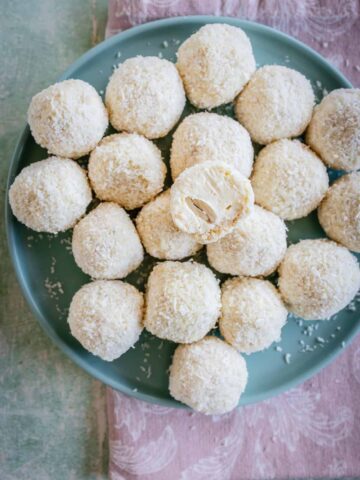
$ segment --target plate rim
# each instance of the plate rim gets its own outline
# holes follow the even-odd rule
[[[189,409],[187,406],[172,399],[157,398],[153,395],[137,391],[121,383],[116,382],[74,352],[55,332],[51,327],[44,314],[39,309],[23,277],[23,269],[13,240],[15,236],[13,226],[14,218],[9,203],[8,193],[25,146],[27,140],[31,133],[27,123],[22,130],[16,142],[9,166],[5,191],[5,227],[8,249],[18,283],[32,314],[33,314],[43,330],[58,348],[78,366],[88,374],[110,387],[136,399],[169,407]],[[108,48],[117,44],[119,40],[124,40],[164,25],[169,26],[181,23],[188,24],[205,23],[224,23],[241,27],[246,26],[249,30],[265,32],[278,38],[297,48],[304,50],[314,58],[323,67],[331,71],[344,88],[353,88],[352,84],[339,70],[313,49],[299,40],[287,34],[276,29],[260,23],[234,17],[203,15],[173,17],[151,21],[128,29],[104,40],[83,54],[68,67],[55,81],[58,82],[71,77],[75,71],[83,66],[95,55]],[[272,388],[265,393],[254,394],[249,401],[240,401],[239,406],[254,404],[290,390],[313,376],[333,361],[344,349],[338,344],[316,364],[284,384]],[[347,344],[352,340],[360,330],[360,320],[354,327],[345,334],[344,339]]]

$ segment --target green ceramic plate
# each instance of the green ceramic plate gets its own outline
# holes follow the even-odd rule
[[[141,399],[169,406],[181,405],[169,396],[167,370],[175,345],[169,342],[163,342],[144,332],[136,347],[112,363],[105,362],[86,352],[70,334],[66,319],[68,306],[74,293],[90,279],[76,267],[70,249],[71,231],[57,236],[34,233],[16,221],[8,207],[6,211],[9,247],[20,285],[29,304],[44,329],[57,345],[80,366],[95,377],[118,390]],[[310,79],[319,100],[322,96],[324,87],[329,91],[336,88],[352,86],[344,77],[315,52],[292,38],[265,26],[236,19],[198,16],[163,20],[139,26],[107,40],[85,54],[67,70],[61,78],[80,78],[90,83],[103,93],[114,65],[136,55],[159,55],[174,61],[178,45],[206,23],[222,22],[243,28],[251,40],[258,65],[269,64],[281,64],[297,69]],[[287,389],[311,376],[332,359],[342,350],[342,342],[348,342],[360,327],[358,312],[347,309],[338,314],[336,318],[326,322],[306,322],[305,328],[298,319],[290,318],[284,330],[279,353],[273,345],[268,350],[247,357],[249,372],[249,383],[241,400],[242,404],[257,402]],[[26,128],[21,136],[12,160],[9,176],[9,185],[24,166],[47,157],[46,151],[37,146]],[[305,238],[316,238],[324,235],[317,221],[315,213],[306,218],[289,223],[289,243]],[[144,272],[149,272],[154,262],[149,256],[140,269],[129,276],[127,280],[143,290],[144,284]],[[157,143],[168,161],[171,135]],[[287,352],[291,354],[291,364],[285,364],[284,356]],[[313,351],[302,352],[301,340]],[[217,111],[232,115],[231,106]],[[322,337],[326,343],[318,343],[315,337]],[[198,259],[205,261],[203,252]],[[194,110],[188,106],[186,113]],[[305,335],[313,330],[313,335]]]

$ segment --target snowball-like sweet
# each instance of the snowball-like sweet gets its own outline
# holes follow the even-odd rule
[[[85,349],[106,361],[111,361],[119,357],[135,344],[139,337],[142,330],[143,296],[135,287],[120,280],[99,280],[83,285],[75,294],[70,305],[68,321],[72,335],[78,340]]]
[[[301,73],[283,66],[273,65],[268,65],[257,70],[237,100],[235,110],[237,118],[248,131],[255,142],[262,144],[267,144],[279,139],[298,136],[303,133],[310,121],[314,104],[314,94],[310,83]]]
[[[256,205],[253,210],[248,216],[240,220],[232,232],[216,242],[207,245],[207,255],[210,265],[215,269],[222,273],[244,276],[266,276],[274,272],[284,256],[287,248],[286,237],[286,227],[283,221],[276,215]]]
[[[321,225],[330,238],[340,243],[351,250],[360,253],[360,172],[355,172],[343,176],[334,183],[327,192],[323,200],[318,209],[318,218]]]
[[[279,284],[280,292],[289,311],[307,320],[316,320],[327,319],[345,307],[355,296],[360,286],[360,270],[356,258],[345,248],[327,239],[319,239],[315,240],[304,240],[289,247],[284,259],[279,268]]]
[[[287,311],[275,287],[268,281],[252,278],[234,278],[226,281],[222,287],[222,313],[219,323],[220,331],[225,340],[240,352],[249,353],[260,351],[267,348],[275,341],[280,340],[282,327],[285,325],[287,317]]]
[[[247,384],[248,374],[245,360],[234,348],[216,337],[207,337],[190,345],[179,345],[175,351],[170,369],[169,386],[170,393],[173,397],[197,411],[209,415],[217,415],[227,413],[236,407]]]
[[[139,237],[133,224],[127,213],[121,207],[114,203],[102,203],[93,210],[75,226],[72,239],[72,250],[76,263],[82,270],[93,278],[100,279],[113,279],[122,278],[126,276],[140,265],[143,259],[143,249]]]
[[[174,181],[180,173],[187,168],[193,165],[207,161],[222,161],[231,165],[240,171],[244,176],[249,177],[251,173],[254,153],[250,137],[247,131],[236,121],[226,116],[222,116],[214,113],[204,112],[187,116],[178,127],[173,136],[170,163],[172,176]]]
[[[255,62],[250,41],[244,31],[239,28],[223,24],[208,24],[201,28],[181,45],[178,51],[177,66],[184,83],[186,93],[191,103],[199,108],[210,109],[223,104],[231,102],[249,80],[256,68]]]
[[[297,219],[307,215],[319,205],[328,188],[328,175],[324,165],[314,152],[297,140],[289,140],[283,139],[267,146],[261,150],[255,162],[251,180],[256,203],[287,220]]]
[[[90,155],[89,166],[89,177],[93,188],[98,198],[105,201],[115,202],[126,209],[130,210],[142,206],[156,196],[163,188],[166,171],[166,167],[162,159],[160,150],[153,143],[141,135],[123,133],[106,136]]]
[[[324,98],[319,105],[315,107],[314,114],[307,130],[306,141],[319,155],[326,164],[332,168],[350,171],[356,170],[360,168],[360,89],[339,89],[333,91]]]
[[[98,93],[91,85],[81,80],[64,80],[45,89],[32,98],[28,112],[28,122],[33,136],[36,142],[51,153],[63,157],[78,158],[89,153],[101,140],[108,125],[108,114]]]
[[[72,160],[54,157],[50,157],[44,160],[33,163],[23,169],[15,179],[9,191],[9,199],[13,214],[22,223],[33,230],[40,232],[57,233],[72,227],[80,217],[84,215],[87,207],[92,198],[91,190],[84,170]]]
[[[147,252],[152,256],[156,258],[168,260],[179,260],[194,255],[203,246],[197,243],[193,236],[179,230],[175,225],[172,219],[170,211],[170,190],[168,190],[161,194],[142,208],[136,219],[136,226],[143,244]]]
[[[238,221],[252,210],[254,199],[253,191],[249,180],[233,167],[223,162],[208,162],[197,164],[184,170],[177,178],[171,188],[171,198],[170,202],[171,214],[174,222],[179,229],[193,235],[198,242],[204,244],[213,242],[231,232]]]
[[[127,60],[118,67],[113,74],[106,89],[105,102],[108,109],[111,123],[116,130],[121,131],[135,132],[151,139],[162,137],[168,133],[178,121],[185,106],[185,94],[181,79],[175,66],[169,61],[150,56],[146,57],[138,56]]]
[[[190,343],[198,340],[205,336],[215,325],[220,313],[220,288],[213,272],[204,265],[190,261],[184,263],[167,261],[156,265],[149,276],[146,292],[146,310],[144,324],[145,328],[158,337],[180,343]]]

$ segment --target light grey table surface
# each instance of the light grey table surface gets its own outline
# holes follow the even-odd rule
[[[44,334],[28,307],[20,291],[7,250],[3,213],[4,209],[6,178],[10,161],[18,136],[25,124],[28,105],[32,96],[55,81],[65,68],[84,52],[103,39],[107,13],[107,0],[0,0],[0,176],[1,188],[0,207],[1,211],[0,222],[0,480],[63,480],[102,479],[107,478],[107,443],[105,397],[105,387],[82,371],[63,355]]]

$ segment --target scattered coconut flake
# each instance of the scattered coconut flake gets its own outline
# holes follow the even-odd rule
[[[286,364],[290,364],[291,362],[291,355],[290,353],[286,353],[284,356],[284,360]]]

